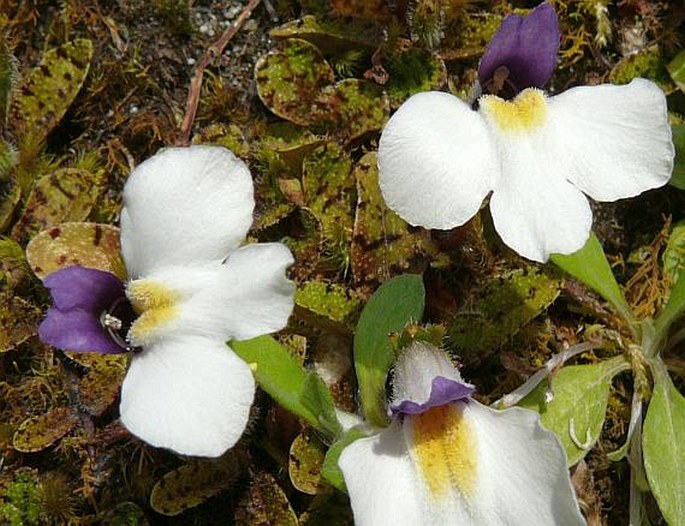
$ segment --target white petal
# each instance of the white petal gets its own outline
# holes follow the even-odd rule
[[[445,352],[425,342],[416,340],[398,358],[394,365],[393,388],[393,399],[395,403],[404,400],[410,400],[420,404],[429,400],[434,379],[438,376],[461,383],[465,383]]]
[[[569,254],[581,249],[588,238],[592,222],[592,213],[586,198],[581,192],[564,179],[560,172],[559,161],[551,155],[552,151],[547,140],[549,134],[547,127],[536,133],[518,135],[497,131],[503,174],[490,199],[490,208],[495,228],[505,243],[523,257],[540,262],[545,262],[551,253]]]
[[[345,448],[341,454],[338,463],[343,473],[355,519],[356,526],[383,526],[422,525],[429,524],[425,519],[426,503],[422,502],[417,491],[418,479],[411,459],[408,452],[400,425],[397,421],[388,428],[373,437],[359,439]]]
[[[652,82],[639,78],[624,86],[603,85],[576,87],[549,99],[549,115],[557,142],[557,156],[564,161],[563,176],[593,198],[600,201],[611,201],[637,195],[647,190],[663,186],[670,179],[673,167],[674,151],[667,115],[666,100],[660,88]]]
[[[278,243],[261,243],[244,246],[233,252],[224,264],[212,263],[201,266],[175,267],[166,267],[149,276],[147,280],[161,283],[167,289],[175,292],[180,297],[177,301],[177,316],[154,328],[154,339],[190,334],[222,341],[229,339],[243,340],[278,331],[285,327],[294,305],[294,285],[286,278],[285,269],[293,263],[293,257],[285,245]]]
[[[492,182],[498,173],[495,152],[482,118],[465,103],[450,94],[438,92],[418,93],[408,99],[390,119],[381,136],[378,155],[379,180],[383,196],[388,206],[409,223],[429,228],[448,229],[465,223],[478,211],[484,198],[492,188]]]
[[[477,433],[478,449],[478,489],[475,497],[469,504],[477,513],[477,518],[472,524],[491,525],[554,525],[565,526],[584,525],[585,521],[580,513],[570,481],[564,452],[556,437],[540,425],[538,413],[516,407],[499,412],[471,400],[465,416],[471,421]]]
[[[241,360],[223,343],[197,337],[185,337],[162,342],[145,349],[134,356],[123,383],[120,408],[122,422],[132,433],[153,446],[167,448],[185,455],[218,457],[238,441],[246,426],[255,390],[252,374],[247,364]]]
[[[221,260],[242,242],[251,224],[254,205],[252,178],[246,165],[225,148],[214,146],[193,146],[184,148],[166,148],[139,165],[129,176],[123,194],[124,207],[121,214],[121,237],[122,251],[130,278],[135,279],[145,275],[164,265],[174,265]]]

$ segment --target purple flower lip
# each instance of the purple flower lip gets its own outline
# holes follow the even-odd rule
[[[95,269],[77,266],[73,266],[56,271],[45,278],[44,285],[49,288],[54,302],[38,330],[39,338],[44,342],[63,350],[111,354],[125,352],[131,349],[126,344],[123,336],[135,317],[133,310],[125,295],[124,285],[118,277],[111,273]]]
[[[403,415],[412,415],[424,413],[430,409],[463,400],[468,400],[475,389],[474,386],[445,378],[440,376],[433,378],[429,399],[423,403],[419,403],[409,400],[404,400],[397,404],[390,405],[389,412],[391,417],[398,414]]]
[[[506,99],[514,98],[520,91],[530,87],[542,88],[550,78],[556,64],[560,40],[560,33],[557,16],[552,6],[544,2],[539,5],[526,17],[515,15],[508,15],[501,24],[500,28],[490,42],[479,63],[478,78],[484,93],[496,94]]]

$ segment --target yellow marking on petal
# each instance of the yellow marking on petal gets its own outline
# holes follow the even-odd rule
[[[534,88],[530,88],[523,91],[510,102],[493,95],[482,96],[479,102],[480,106],[502,130],[513,132],[531,131],[540,126],[545,122],[547,114],[547,106],[545,96],[541,90]]]
[[[129,329],[128,338],[131,344],[135,346],[140,346],[150,343],[151,337],[156,329],[165,324],[177,316],[178,310],[177,303],[179,295],[162,283],[145,279],[131,282],[127,290],[127,295],[135,311],[139,316]]]
[[[450,404],[429,410],[419,415],[407,416],[411,421],[414,442],[413,450],[422,474],[431,494],[437,498],[445,497],[450,487],[454,487],[467,497],[472,496],[475,489],[477,477],[477,450],[475,433],[471,423],[463,417],[463,406]]]

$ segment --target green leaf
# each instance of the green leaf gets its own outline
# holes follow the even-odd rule
[[[253,367],[255,377],[261,388],[283,407],[306,421],[316,429],[329,436],[340,426],[334,418],[335,410],[330,393],[321,380],[317,381],[312,375],[299,365],[285,347],[269,336],[262,336],[251,340],[231,342],[231,346],[237,355]]]
[[[519,406],[540,412],[543,426],[557,435],[567,455],[569,466],[574,465],[586,455],[599,438],[605,418],[612,377],[630,367],[621,356],[598,364],[569,366],[562,368],[552,381],[553,400],[545,404],[545,394],[548,388],[548,381],[543,382],[520,402]]]
[[[291,444],[289,452],[288,471],[291,482],[298,491],[311,495],[316,495],[320,488],[321,470],[325,455],[326,449],[323,443],[317,438],[316,433],[307,429],[298,435]]]
[[[425,301],[425,292],[421,275],[406,274],[394,278],[381,285],[370,299],[360,315],[354,340],[354,358],[360,393],[362,407],[367,420],[374,425],[383,426],[387,424],[385,405],[385,383],[388,370],[394,359],[394,354],[388,335],[394,332],[400,332],[409,321],[420,319],[423,313]]]
[[[337,489],[346,493],[346,487],[341,469],[338,465],[338,460],[344,448],[353,442],[368,435],[356,428],[352,428],[339,440],[332,444],[326,453],[321,472],[322,477],[329,483]]]
[[[685,221],[680,221],[673,226],[666,248],[662,255],[663,271],[673,285],[677,282],[680,274],[685,267]]]
[[[656,375],[654,393],[651,399],[644,424],[643,435],[643,449],[644,461],[648,482],[666,522],[671,526],[685,526],[685,398],[677,391],[663,365],[661,363]]]
[[[570,255],[554,254],[550,258],[558,267],[584,283],[598,293],[613,306],[617,313],[621,315],[631,326],[636,327],[637,322],[618,285],[598,239],[592,232],[588,241],[582,249]]]
[[[685,50],[683,50],[667,65],[667,69],[672,79],[680,89],[681,91],[685,91]]]
[[[685,190],[685,124],[678,124],[676,125],[672,125],[672,137],[676,152],[674,168],[672,177],[669,183],[673,186],[682,190]]]
[[[670,292],[668,301],[664,309],[655,321],[655,338],[658,341],[665,335],[671,325],[685,310],[685,279],[679,279]]]

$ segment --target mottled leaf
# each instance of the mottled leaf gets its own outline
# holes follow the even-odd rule
[[[295,296],[295,303],[300,306],[314,313],[325,317],[333,321],[340,322],[348,321],[357,311],[360,305],[359,298],[352,296],[346,288],[338,284],[314,281],[304,283],[298,287]]]
[[[353,277],[358,285],[367,285],[374,286],[391,276],[406,272],[421,272],[425,266],[425,258],[421,256],[428,250],[432,250],[430,234],[427,230],[410,226],[386,206],[381,194],[378,179],[377,156],[375,152],[369,152],[362,157],[355,167],[354,174],[357,184],[357,203],[351,251],[351,261]]]
[[[319,91],[324,87],[334,82],[334,73],[317,48],[308,42],[298,39],[289,39],[284,43],[282,51],[273,51],[260,58],[255,67],[255,73],[258,94],[265,106],[278,116],[297,124],[304,125],[310,124],[312,117],[312,102]]]
[[[332,136],[343,142],[348,142],[358,138],[370,132],[379,131],[388,120],[390,109],[388,97],[380,87],[365,80],[353,79],[345,79],[333,85],[323,88],[316,99],[315,114],[316,125],[321,126]]]
[[[230,454],[217,460],[191,460],[186,464],[166,474],[155,484],[150,495],[150,505],[157,512],[166,516],[176,516],[188,509],[198,506],[223,491],[230,488],[240,473],[237,460]]]
[[[341,258],[345,265],[349,254],[353,223],[352,214],[352,205],[354,197],[354,179],[352,173],[352,160],[340,147],[333,143],[328,143],[315,150],[304,159],[303,166],[302,184],[308,209],[321,224],[324,241],[331,256]]]
[[[397,108],[409,97],[415,93],[439,89],[446,82],[447,72],[444,62],[439,56],[424,50],[412,47],[392,55],[385,59],[383,64],[389,76],[389,81],[386,86],[392,107]]]
[[[78,416],[68,407],[58,407],[50,410],[42,415],[28,419],[21,423],[14,434],[13,441],[13,447],[18,451],[26,453],[35,452],[43,450],[62,438],[74,428],[78,421]]]
[[[236,509],[235,518],[236,524],[240,526],[298,526],[297,517],[289,502],[287,497],[274,477],[268,473],[260,472],[256,476],[250,489],[241,500]]]
[[[360,393],[361,403],[366,420],[377,426],[385,426],[387,422],[385,395],[385,384],[388,371],[395,358],[389,337],[391,333],[400,333],[408,322],[418,320],[422,317],[425,304],[425,291],[421,275],[406,274],[390,279],[381,285],[363,309],[358,322],[354,340],[354,358]]]
[[[13,236],[18,239],[23,239],[63,222],[82,221],[87,218],[101,190],[99,183],[96,176],[85,170],[66,168],[57,171],[41,178],[36,182],[28,198],[21,217],[12,230]]]
[[[456,315],[450,326],[450,338],[454,345],[464,353],[486,354],[496,350],[518,333],[520,329],[544,311],[558,296],[562,285],[561,280],[552,278],[538,271],[532,266],[525,270],[516,270],[493,279],[468,306],[461,309]]]
[[[0,296],[0,353],[6,352],[15,348],[37,333],[37,328],[43,314],[41,309],[38,308],[20,297],[4,294]]]
[[[120,254],[119,229],[112,225],[87,223],[64,223],[42,232],[35,236],[29,243],[26,249],[26,255],[30,266],[36,276],[42,279],[56,270],[76,265],[112,272],[125,279],[125,270]]]
[[[310,431],[305,431],[297,436],[293,441],[290,448],[289,455],[288,469],[291,482],[295,488],[304,493],[312,495],[318,494],[321,475],[321,469],[325,454],[326,448],[316,436]]]
[[[339,53],[351,49],[365,48],[370,52],[376,49],[382,40],[382,30],[375,24],[359,20],[322,19],[309,14],[300,19],[288,22],[270,31],[272,37],[281,39],[288,38],[296,38],[308,41],[326,53]],[[380,3],[384,0],[376,0]],[[368,3],[366,0],[362,3]]]
[[[643,449],[645,469],[649,484],[666,521],[671,526],[685,526],[685,399],[678,391],[669,377],[665,367],[661,367],[656,377],[654,392],[648,408],[643,431]]]
[[[84,377],[79,383],[79,400],[84,409],[93,416],[99,416],[116,401],[126,370],[128,358],[125,354],[115,355],[105,355],[92,353],[97,359]]]
[[[621,357],[589,365],[566,366],[553,376],[551,387],[555,398],[549,403],[545,403],[545,396],[550,384],[546,380],[520,402],[518,406],[537,411],[541,414],[541,421],[544,427],[556,434],[565,450],[569,466],[573,465],[585,456],[598,440],[605,419],[612,378],[630,367]]]
[[[10,109],[11,123],[15,130],[23,130],[31,133],[39,139],[44,138],[60,121],[80,90],[89,70],[93,49],[92,43],[85,39],[77,39],[45,53],[39,65],[33,69],[14,93]]]

